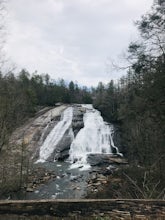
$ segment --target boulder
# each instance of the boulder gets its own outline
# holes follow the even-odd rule
[[[117,155],[109,154],[89,154],[87,158],[87,162],[92,166],[100,166],[112,164],[127,164],[127,161],[123,158]]]
[[[26,192],[34,192],[34,189],[32,188],[28,188],[27,187]]]

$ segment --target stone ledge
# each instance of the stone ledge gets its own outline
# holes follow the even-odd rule
[[[88,200],[81,200],[18,200],[0,201],[0,214],[5,214],[28,215],[30,216],[35,215],[42,216],[46,215],[60,217],[66,217],[74,215],[79,216],[92,216],[99,215],[100,212],[110,217],[117,216],[121,217],[126,215],[131,217],[136,216],[150,216],[154,219],[158,219],[158,217],[162,217],[159,219],[165,219],[165,201],[161,200],[134,200],[126,199],[124,200],[120,199]]]

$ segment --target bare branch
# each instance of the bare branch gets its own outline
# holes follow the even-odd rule
[[[143,192],[133,179],[123,172],[123,174],[126,178],[127,176],[127,178],[135,187],[138,191],[143,197],[144,198],[145,198],[145,194]]]
[[[149,198],[152,198],[152,196],[155,191],[160,183],[160,181],[158,181],[154,186],[152,191],[151,192],[149,196]]]

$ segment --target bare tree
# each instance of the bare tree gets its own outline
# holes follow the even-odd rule
[[[5,37],[5,11],[6,13],[5,7],[6,1],[4,0],[0,0],[0,73],[1,71],[2,65],[3,65],[5,61],[3,47],[4,49]]]
[[[137,25],[140,32],[141,36],[143,40],[143,44],[144,44],[146,48],[148,53],[152,53],[152,56],[160,56],[161,53],[164,57],[165,55],[165,11],[165,7],[160,5],[155,5],[150,12],[143,16],[141,20],[137,22]]]

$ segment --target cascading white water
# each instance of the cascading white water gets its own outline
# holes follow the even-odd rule
[[[71,168],[84,166],[82,167],[87,168],[90,166],[87,162],[87,155],[92,153],[97,154],[108,153],[112,153],[111,148],[112,145],[114,145],[111,135],[111,130],[109,125],[104,122],[102,117],[100,114],[100,112],[95,109],[94,109],[92,105],[82,105],[82,107],[86,108],[86,113],[85,113],[83,118],[84,122],[84,126],[79,132],[76,137],[73,141],[71,145],[69,153],[70,155],[69,159],[72,163]]]
[[[112,136],[113,131],[113,127],[111,124],[110,129],[110,134],[111,132],[110,138],[111,146],[116,150],[116,154],[121,156],[122,158],[123,156],[123,154],[119,152],[118,148],[115,146]]]
[[[56,145],[60,142],[64,135],[66,131],[70,128],[71,128],[73,113],[73,109],[72,107],[68,107],[62,114],[61,116],[61,120],[58,123],[52,130],[47,137],[44,142],[40,149],[39,160],[36,162],[43,162],[47,160],[51,155],[54,151],[56,147]]]

